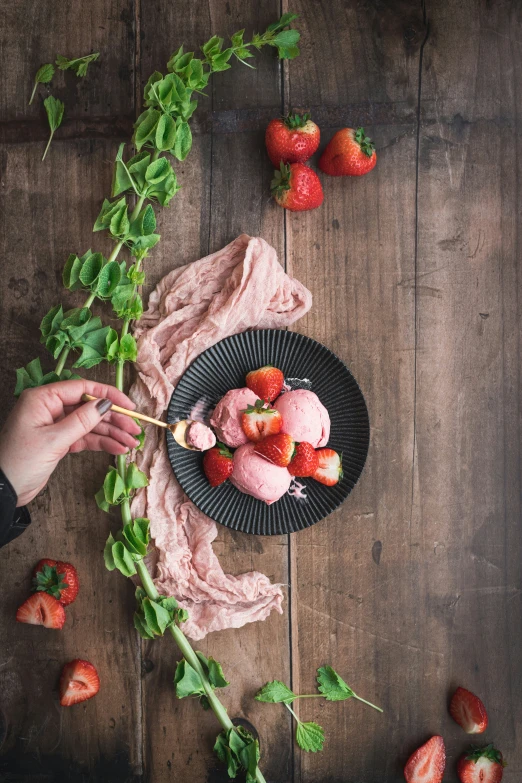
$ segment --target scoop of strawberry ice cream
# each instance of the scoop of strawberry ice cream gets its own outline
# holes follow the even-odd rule
[[[241,491],[265,502],[269,505],[282,497],[289,489],[292,477],[286,468],[276,466],[254,451],[256,444],[251,442],[241,446],[234,452],[233,463],[233,471],[230,478],[232,484]]]
[[[258,398],[256,394],[249,388],[246,387],[238,389],[233,389],[227,392],[217,405],[212,414],[210,423],[216,432],[218,439],[230,447],[234,448],[247,443],[248,439],[241,426],[241,416],[243,411],[250,405],[254,406]]]
[[[201,451],[205,451],[213,448],[216,443],[216,437],[210,428],[200,421],[194,421],[187,429],[185,438],[188,445]]]
[[[283,420],[282,432],[290,435],[297,442],[308,441],[314,448],[326,446],[330,433],[330,418],[327,410],[322,404],[315,393],[304,389],[298,389],[283,394],[274,402],[273,407],[280,412]]]

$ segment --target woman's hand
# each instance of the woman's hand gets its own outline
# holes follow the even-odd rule
[[[60,460],[67,454],[84,450],[105,451],[113,455],[125,454],[139,443],[134,436],[140,433],[140,427],[130,417],[108,411],[112,403],[131,409],[135,407],[131,400],[124,394],[111,386],[86,380],[67,380],[24,391],[10,414],[0,435],[0,466],[18,495],[18,505],[22,506],[32,500],[45,485]],[[85,393],[98,397],[96,401],[82,403],[81,397]]]

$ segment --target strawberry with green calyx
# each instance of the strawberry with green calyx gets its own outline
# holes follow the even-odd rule
[[[254,451],[258,454],[279,467],[287,467],[290,463],[294,454],[295,448],[295,444],[290,434],[280,433],[266,437],[256,444]]]
[[[203,458],[203,468],[206,476],[211,486],[216,487],[225,482],[231,474],[233,469],[233,456],[225,444],[218,442],[216,446],[206,451]]]
[[[295,451],[287,470],[294,476],[299,477],[308,477],[313,476],[319,466],[319,460],[317,452],[311,444],[303,441],[295,444]]]
[[[90,662],[78,659],[76,659],[64,665],[61,675],[59,684],[60,702],[61,706],[70,706],[88,700],[98,693],[100,686],[100,681],[96,668]]]
[[[269,407],[265,400],[258,399],[254,406],[250,405],[242,412],[241,421],[242,428],[248,439],[253,442],[258,442],[267,437],[279,433],[283,423],[281,415],[278,411]]]
[[[312,475],[313,479],[327,486],[332,486],[336,484],[343,478],[342,463],[342,458],[335,450],[328,448],[317,449],[316,453],[318,460],[318,467]]]
[[[321,157],[318,164],[319,168],[325,173],[332,176],[362,176],[372,170],[376,164],[377,158],[374,145],[369,137],[365,133],[364,128],[360,127],[356,130],[348,128],[342,129],[336,133],[328,144]]]
[[[473,747],[459,759],[457,766],[457,773],[461,783],[500,783],[503,776],[503,770],[506,765],[501,752],[495,748],[492,743],[482,748]]]
[[[16,617],[17,622],[35,625],[42,625],[47,628],[56,629],[60,630],[63,626],[66,618],[64,609],[62,605],[57,599],[46,593],[42,592],[31,595],[17,610]]]
[[[316,173],[311,169],[302,163],[294,163],[288,164],[280,163],[280,169],[275,171],[271,186],[272,194],[277,204],[290,211],[308,211],[319,207],[323,202],[324,196],[321,183]]]
[[[63,606],[71,604],[77,597],[79,590],[79,581],[76,569],[70,564],[65,562],[48,559],[42,559],[37,564],[33,570],[33,589],[37,592],[45,592],[57,599]]]
[[[273,165],[277,167],[281,161],[285,163],[306,162],[316,151],[320,142],[320,129],[310,118],[310,114],[306,113],[302,115],[295,113],[289,113],[287,117],[274,119],[268,125],[265,135],[265,142],[268,154]]]
[[[266,365],[256,370],[250,371],[246,377],[246,384],[260,399],[272,402],[280,395],[284,382],[284,376],[281,370],[270,365]]]

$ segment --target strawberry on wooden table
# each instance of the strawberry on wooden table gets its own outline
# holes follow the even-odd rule
[[[309,211],[322,205],[324,196],[321,183],[316,173],[311,169],[302,163],[285,164],[281,162],[280,169],[275,171],[271,186],[273,197],[280,206],[291,211]]]
[[[42,559],[37,564],[33,570],[33,590],[41,592],[45,592],[51,595],[55,598],[64,606],[71,604],[77,597],[79,590],[79,581],[76,569],[70,564],[65,562],[48,559]]]
[[[376,164],[377,158],[374,146],[370,138],[366,136],[364,128],[360,127],[356,130],[349,128],[342,129],[335,134],[325,149],[318,163],[319,168],[325,173],[332,176],[362,176],[372,170]]]
[[[270,365],[266,365],[258,369],[249,372],[246,377],[246,386],[250,389],[261,399],[271,402],[280,395],[284,382],[284,376],[281,370]]]
[[[59,684],[60,704],[63,706],[70,706],[88,700],[98,693],[100,686],[100,680],[96,669],[90,662],[76,658],[63,666]]]
[[[318,465],[315,471],[312,475],[313,479],[327,486],[332,486],[338,483],[343,478],[342,463],[341,456],[335,451],[329,448],[317,449],[316,453],[318,460]]]
[[[487,727],[488,723],[488,716],[484,705],[480,699],[471,692],[459,686],[451,699],[449,710],[452,717],[468,734],[476,734],[483,733]]]
[[[503,776],[503,770],[506,765],[502,757],[502,753],[491,744],[483,748],[472,747],[469,752],[464,754],[459,760],[457,767],[457,773],[461,783],[500,783]]]
[[[302,115],[295,113],[290,113],[287,117],[274,119],[269,124],[266,130],[265,142],[268,154],[273,165],[277,167],[281,161],[284,163],[305,162],[316,152],[320,142],[320,129],[310,118],[309,112]]]
[[[262,456],[270,462],[280,467],[287,467],[290,463],[294,454],[295,444],[291,436],[284,433],[277,434],[266,437],[256,444],[254,452]]]
[[[64,609],[61,603],[55,598],[44,592],[32,594],[18,609],[16,615],[16,621],[18,622],[36,625],[42,625],[47,628],[56,629],[62,629],[66,618]]]
[[[445,747],[443,738],[439,735],[435,735],[411,755],[404,769],[404,775],[407,783],[441,783],[444,773],[446,758]]]
[[[211,486],[216,487],[225,482],[231,474],[233,469],[233,455],[224,443],[217,443],[216,446],[206,451],[203,458],[203,468],[206,476]]]
[[[244,432],[250,441],[257,442],[270,435],[274,435],[280,432],[282,425],[282,418],[280,412],[269,407],[264,400],[258,399],[254,406],[248,405],[247,409],[242,412],[241,421],[241,425]]]
[[[317,452],[311,444],[303,441],[295,445],[295,451],[292,459],[288,466],[289,473],[297,477],[308,477],[313,476],[319,466],[319,458]]]

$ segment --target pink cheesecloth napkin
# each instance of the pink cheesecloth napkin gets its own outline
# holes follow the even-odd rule
[[[278,261],[276,251],[262,239],[241,235],[222,250],[166,274],[149,297],[148,307],[134,331],[138,346],[138,379],[129,393],[140,411],[160,419],[168,406],[173,389],[185,370],[200,353],[225,337],[250,329],[283,328],[295,322],[311,308],[311,293],[300,283],[286,274]],[[149,485],[137,493],[132,504],[133,517],[149,517],[151,534],[155,544],[154,580],[159,593],[174,596],[189,613],[189,618],[183,625],[184,632],[195,641],[211,631],[240,627],[249,622],[265,619],[274,608],[282,614],[282,588],[257,571],[236,576],[225,574],[211,545],[218,533],[216,524],[187,499],[174,476],[167,454],[164,434],[158,427],[148,426],[143,451],[137,453],[138,466],[149,475]]]

